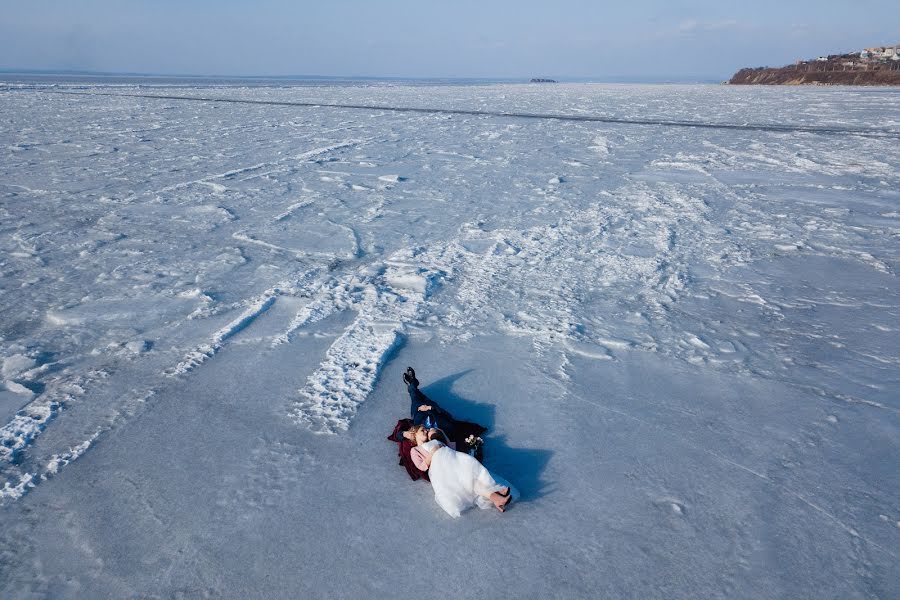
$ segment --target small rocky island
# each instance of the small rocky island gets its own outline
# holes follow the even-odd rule
[[[894,46],[868,48],[854,53],[823,56],[808,60],[798,60],[794,64],[782,67],[761,67],[740,69],[728,82],[729,84],[744,85],[866,85],[877,86],[900,85],[900,45]]]
[[[557,83],[557,81],[552,79],[542,78],[532,78],[529,83]]]

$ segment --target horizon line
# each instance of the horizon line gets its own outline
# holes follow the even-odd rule
[[[578,76],[548,75],[513,76],[441,76],[339,75],[289,74],[280,75],[266,74],[205,74],[127,71],[108,71],[72,68],[64,69],[0,67],[0,74],[32,75],[37,76],[67,75],[78,76],[195,79],[279,80],[291,80],[300,81],[323,80],[364,81],[442,81],[527,82],[535,78],[553,79],[558,82],[605,83],[707,83],[727,81],[728,77],[713,75],[668,76],[657,74],[641,76],[629,75]]]

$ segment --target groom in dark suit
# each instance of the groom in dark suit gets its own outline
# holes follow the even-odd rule
[[[450,414],[418,389],[419,383],[412,367],[408,367],[403,376],[410,398],[410,414],[414,425],[423,425],[427,428],[437,428],[443,430],[449,438],[453,439],[455,421]]]
[[[410,398],[410,419],[402,419],[398,421],[392,433],[387,439],[398,444],[399,463],[405,467],[412,480],[422,479],[429,480],[428,474],[418,469],[411,459],[411,451],[416,445],[411,428],[417,425],[423,425],[429,428],[436,427],[444,431],[460,452],[469,453],[474,450],[474,456],[478,461],[483,462],[483,452],[480,438],[488,429],[474,422],[455,420],[450,414],[418,389],[419,383],[413,370],[410,366],[403,375],[403,380],[406,385]],[[473,448],[467,441],[470,436],[478,438],[478,442]]]

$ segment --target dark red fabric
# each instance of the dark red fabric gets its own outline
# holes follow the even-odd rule
[[[398,444],[399,464],[405,468],[412,480],[423,479],[430,482],[427,472],[419,470],[413,462],[410,453],[415,443],[403,438],[403,433],[414,425],[411,419],[401,419],[397,423],[391,435],[387,439]],[[465,421],[455,421],[453,441],[457,444],[457,451],[468,452],[469,446],[464,442],[469,435],[480,436],[488,430],[479,424]],[[475,456],[479,461],[483,461],[483,448],[479,448]]]

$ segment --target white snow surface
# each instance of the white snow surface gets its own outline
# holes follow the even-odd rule
[[[0,82],[0,598],[215,597],[219,598],[394,597],[420,587],[466,594],[542,598],[900,598],[900,285],[900,94],[896,89],[736,88],[726,86],[321,84],[285,86],[16,83]],[[474,510],[453,521],[435,504],[428,483],[410,481],[386,437],[409,407],[400,375],[408,364],[416,368],[425,392],[457,416],[486,424],[486,465],[518,487],[522,497],[506,514]],[[540,118],[533,115],[606,118],[637,123]]]

